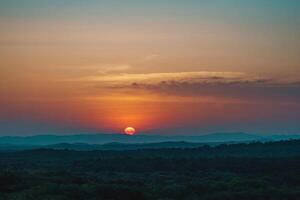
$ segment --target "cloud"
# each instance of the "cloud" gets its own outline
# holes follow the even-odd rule
[[[99,69],[98,72],[99,73],[103,74],[112,73],[125,71],[131,68],[132,66],[128,64],[121,64],[115,65],[111,64],[107,64],[105,65],[101,65],[97,67]]]
[[[86,77],[82,80],[100,82],[106,82],[111,84],[128,85],[128,83],[138,82],[141,83],[155,84],[159,83],[163,81],[177,81],[200,82],[212,80],[239,80],[243,78],[245,74],[237,72],[212,72],[203,71],[199,72],[186,72],[164,73],[158,73],[136,74],[131,74],[125,73],[103,76],[98,76],[100,75],[94,76]]]
[[[144,90],[167,95],[184,96],[194,96],[196,97],[203,96],[226,97],[231,98],[244,99],[263,100],[261,99],[270,100],[295,99],[300,100],[300,85],[290,84],[284,84],[272,83],[272,81],[261,79],[262,80],[244,81],[232,81],[204,82],[193,82],[183,81],[185,82],[170,80],[172,81],[163,81],[157,84],[132,83],[128,88],[136,90]]]
[[[208,97],[236,99],[251,101],[259,101],[263,100],[274,101],[300,101],[300,80],[285,79],[281,79],[273,77],[257,76],[239,72],[215,72],[201,71],[199,72],[186,72],[164,73],[132,74],[122,73],[124,74],[106,74],[95,76],[85,77],[85,81],[93,82],[97,88],[108,89],[109,92],[113,93],[114,91],[135,93],[144,92],[166,96],[183,97],[191,98]]]

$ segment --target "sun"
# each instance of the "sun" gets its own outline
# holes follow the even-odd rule
[[[128,127],[124,129],[125,134],[130,135],[134,135],[136,131],[135,128],[131,127]]]

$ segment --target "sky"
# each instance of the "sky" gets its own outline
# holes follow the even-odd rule
[[[124,127],[133,126],[141,134],[196,135],[218,132],[243,132],[259,134],[291,134],[300,133],[300,11],[300,1],[292,0],[135,0],[0,0],[0,135],[70,134],[89,133],[123,133]]]

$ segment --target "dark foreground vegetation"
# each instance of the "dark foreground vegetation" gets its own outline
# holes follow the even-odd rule
[[[87,199],[92,200],[114,200],[157,199],[183,199],[190,200],[197,199],[214,200],[247,199],[251,200],[260,199],[280,199],[285,200],[300,199],[300,140],[292,140],[294,141],[242,144],[222,145],[215,147],[204,146],[192,149],[148,149],[120,151],[80,151],[44,149],[10,152],[0,152],[0,200],[65,200],[74,199],[83,200]]]

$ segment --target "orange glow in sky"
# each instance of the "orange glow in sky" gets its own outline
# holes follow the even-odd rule
[[[130,124],[138,129],[139,134],[201,134],[211,132],[238,131],[257,133],[295,133],[300,131],[300,77],[300,45],[298,1],[289,0],[264,3],[257,1],[243,2],[237,5],[235,1],[182,1],[75,1],[69,4],[62,4],[58,1],[39,1],[27,0],[26,5],[20,1],[0,1],[0,134],[27,134],[112,133],[119,133]]]

